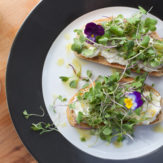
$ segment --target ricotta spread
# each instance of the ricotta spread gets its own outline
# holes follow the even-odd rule
[[[89,48],[82,52],[82,55],[88,58],[92,58],[97,56],[100,55],[104,57],[109,63],[117,63],[121,65],[125,65],[124,66],[128,64],[128,61],[123,58],[123,57],[118,55],[118,51],[117,50],[113,48],[114,49],[110,49],[110,51],[106,50],[101,50],[91,46]],[[154,68],[150,66],[145,66],[145,65],[141,63],[140,62],[137,66],[141,69],[145,70],[147,72],[157,71],[159,70],[157,69],[162,67],[162,65],[158,67]]]
[[[142,123],[146,125],[147,125],[154,121],[157,117],[158,113],[159,114],[161,110],[161,96],[155,95],[153,92],[152,94],[152,101],[150,102],[144,102],[143,107],[142,105],[143,110],[141,110],[145,113],[145,117],[149,119],[147,120],[146,120]],[[145,97],[150,96],[150,92],[148,91],[144,91],[143,94]]]
[[[122,57],[118,55],[118,51],[115,49],[111,49],[110,51],[104,50],[101,51],[101,56],[102,56],[110,63],[117,63],[123,65],[127,65],[128,63],[129,62]]]

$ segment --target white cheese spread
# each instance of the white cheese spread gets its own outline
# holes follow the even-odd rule
[[[145,117],[148,118],[150,119],[144,121],[143,124],[147,125],[154,121],[157,117],[158,113],[159,114],[161,110],[161,96],[155,95],[153,92],[152,94],[152,101],[150,102],[144,102],[143,107],[142,106],[143,110],[141,110],[145,113]],[[148,91],[144,91],[143,94],[145,97],[149,96],[150,94],[150,92]]]
[[[124,57],[118,55],[118,51],[114,48],[109,50],[110,51],[106,50],[102,50],[98,49],[95,47],[90,46],[90,47],[82,52],[82,55],[86,57],[87,58],[91,58],[95,57],[99,55],[103,56],[109,63],[117,63],[121,65],[127,65],[128,63],[128,61],[123,58]],[[145,70],[147,72],[157,71],[158,69],[158,68],[162,67],[162,65],[158,67],[154,68],[150,66],[145,66],[145,65],[141,63],[140,62],[137,66],[141,69]]]
[[[118,51],[115,49],[111,49],[110,51],[104,50],[101,51],[101,56],[102,56],[110,63],[117,63],[123,65],[127,65],[128,63],[129,62],[122,57],[118,55]]]

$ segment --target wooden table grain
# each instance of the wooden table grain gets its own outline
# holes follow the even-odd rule
[[[26,17],[30,12],[39,2],[39,0],[0,0],[0,90],[1,88],[0,97],[0,162],[5,163],[32,163],[36,162],[33,157],[29,153],[24,146],[18,136],[11,121],[6,100],[5,85],[5,80],[6,66],[11,46],[17,31],[20,27]]]

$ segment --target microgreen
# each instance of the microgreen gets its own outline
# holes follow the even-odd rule
[[[40,133],[41,134],[53,131],[58,131],[58,129],[53,125],[55,124],[51,124],[46,122],[39,122],[37,123],[32,123],[31,128],[32,130]],[[36,117],[40,117],[43,118],[45,114],[44,109],[40,106],[41,111],[42,109],[42,114],[32,114],[34,113],[30,114],[26,111],[28,110],[24,110],[23,113],[24,117],[27,119],[32,116]]]
[[[81,137],[80,139],[83,143],[84,141],[85,143],[86,139],[85,137]]]
[[[41,112],[42,110],[42,114],[35,114],[31,113],[33,114],[27,112],[27,110],[25,109],[22,114],[24,115],[25,119],[27,119],[32,116],[39,117],[44,117],[45,113],[43,108],[42,107],[41,105],[40,108]]]
[[[67,100],[67,98],[65,98],[60,95],[59,94],[58,99],[62,102],[68,101]]]
[[[85,88],[89,86],[89,83],[87,83],[83,85],[82,88]]]
[[[81,112],[79,112],[76,119],[77,123],[80,124],[82,122],[83,118],[83,113]]]
[[[70,87],[73,88],[77,88],[78,80],[72,80],[69,84]]]
[[[75,109],[75,103],[72,103],[68,105],[70,109]]]
[[[63,76],[58,77],[64,82],[67,82],[69,79],[69,77]]]
[[[43,122],[38,122],[40,123],[32,123],[31,128],[33,131],[41,132],[39,133],[41,134],[53,131],[58,131],[58,130],[54,125],[54,124],[47,123]]]
[[[90,78],[92,77],[92,72],[90,70],[86,70],[88,71],[86,72],[89,79]]]
[[[109,135],[113,132],[112,131],[111,129],[107,127],[107,128],[104,129],[103,132],[104,135]]]

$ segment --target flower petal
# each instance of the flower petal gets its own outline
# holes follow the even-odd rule
[[[137,108],[142,106],[143,104],[143,100],[141,99],[140,98],[137,102]]]
[[[84,33],[88,36],[86,37],[90,36],[89,37],[92,35],[94,35],[94,37],[104,35],[104,28],[100,25],[96,25],[96,24],[92,22],[87,24],[86,25],[84,31]]]
[[[84,33],[88,36],[90,36],[95,33],[97,26],[95,23],[91,22],[91,23],[86,24],[84,31]]]
[[[133,102],[133,106],[132,106],[131,110],[135,110],[139,107],[136,106],[138,106],[136,102]]]
[[[100,36],[104,35],[104,29],[101,25],[97,25],[96,35]]]
[[[133,110],[134,110],[142,106],[143,104],[143,100],[141,98],[141,93],[136,91],[132,92],[134,93],[130,93],[126,96],[131,99],[132,99],[133,105],[131,108]]]
[[[86,37],[94,42],[96,42],[96,37],[94,36],[95,37],[89,36]],[[92,44],[94,44],[88,40],[87,39],[87,43]]]
[[[140,92],[134,91],[133,93],[136,97],[137,99],[141,99],[141,93]]]

